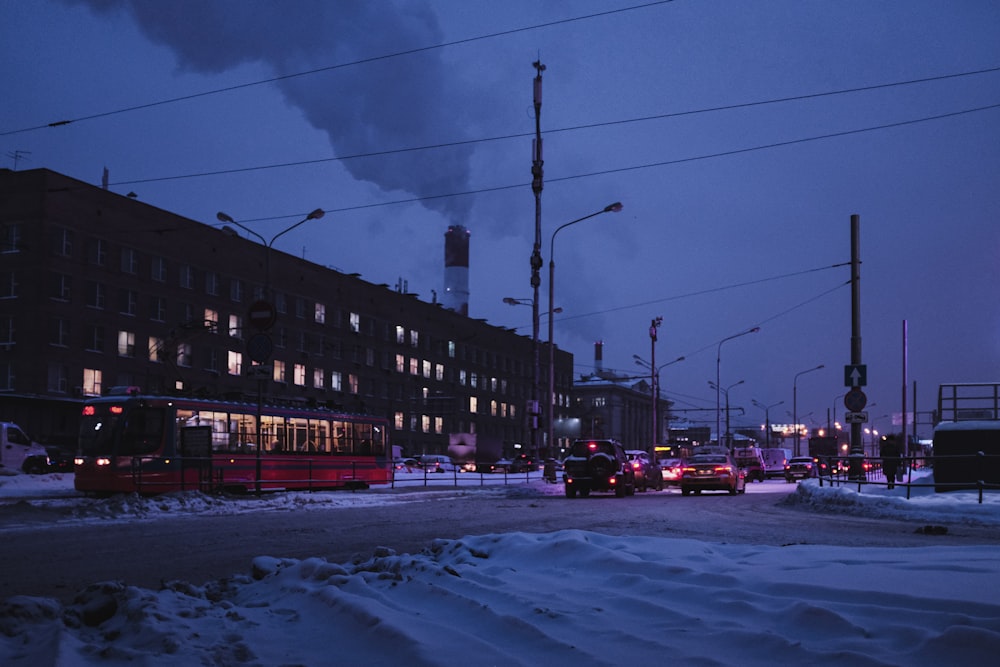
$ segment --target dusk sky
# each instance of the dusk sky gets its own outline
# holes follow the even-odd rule
[[[414,1],[0,0],[0,158],[5,168],[47,168],[99,186],[106,166],[112,191],[214,226],[220,210],[269,239],[319,207],[328,214],[281,237],[274,248],[379,284],[401,283],[426,302],[443,293],[444,234],[451,223],[471,229],[469,315],[531,336],[531,308],[503,304],[504,297],[529,299],[536,202],[531,187],[534,61],[544,63],[541,334],[545,339],[550,237],[557,227],[621,200],[623,211],[596,216],[560,232],[555,241],[555,343],[574,354],[577,376],[594,372],[594,341],[604,341],[604,368],[641,376],[632,355],[651,359],[650,321],[661,315],[656,364],[687,357],[663,370],[663,391],[690,420],[713,424],[719,342],[756,326],[760,331],[721,344],[721,385],[731,388],[734,424],[761,424],[765,413],[751,402],[773,404],[771,422],[789,422],[796,375],[800,422],[824,426],[832,409],[843,420],[844,366],[851,361],[850,216],[861,218],[861,333],[871,417],[879,431],[899,430],[903,376],[903,321],[908,323],[908,391],[916,381],[919,412],[933,410],[939,383],[1000,381],[1000,4],[992,0],[737,1],[733,0]]]

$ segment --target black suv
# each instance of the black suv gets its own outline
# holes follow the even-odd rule
[[[585,498],[592,491],[614,491],[617,498],[635,494],[635,477],[634,470],[621,444],[614,440],[577,440],[573,444],[567,457],[564,462],[564,472],[565,494],[570,499],[578,494]]]

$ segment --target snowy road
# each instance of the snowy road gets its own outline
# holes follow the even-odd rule
[[[16,594],[39,595],[67,601],[81,588],[96,581],[116,580],[156,590],[162,581],[177,579],[200,582],[248,571],[252,558],[261,555],[298,558],[322,557],[339,564],[357,555],[369,558],[376,546],[388,546],[400,553],[418,553],[434,539],[512,531],[545,532],[574,528],[614,535],[641,535],[690,538],[714,542],[772,545],[823,544],[846,546],[903,546],[1000,544],[1000,532],[994,527],[954,526],[943,537],[917,534],[913,522],[799,511],[780,503],[796,487],[779,482],[749,485],[747,495],[706,494],[684,498],[676,491],[641,494],[620,500],[609,495],[570,500],[561,496],[561,485],[527,485],[491,488],[377,491],[333,494],[333,505],[323,504],[327,494],[299,494],[302,499],[278,504],[253,498],[223,501],[240,506],[234,514],[221,507],[186,510],[171,506],[169,511],[153,514],[154,500],[131,518],[118,507],[103,518],[93,510],[81,516],[68,501],[45,508],[15,504],[3,506],[0,516],[7,560],[0,579],[0,600]]]

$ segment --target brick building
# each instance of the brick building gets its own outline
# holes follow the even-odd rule
[[[40,441],[72,443],[81,401],[117,386],[137,386],[147,393],[178,393],[256,401],[259,386],[266,400],[318,405],[388,417],[394,427],[390,440],[410,454],[445,452],[450,433],[469,433],[501,441],[509,454],[516,443],[529,449],[533,438],[526,408],[533,391],[532,339],[411,295],[315,264],[242,237],[236,227],[207,225],[44,169],[17,172],[0,168],[0,419],[18,422]],[[555,385],[558,403],[568,409],[573,356],[557,349]],[[262,301],[272,305],[277,321],[262,331],[250,322],[250,305]],[[544,427],[535,434],[541,447]]]

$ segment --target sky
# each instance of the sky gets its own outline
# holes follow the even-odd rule
[[[6,665],[347,664],[386,665],[606,665],[663,660],[682,665],[890,665],[993,664],[1000,645],[1000,607],[995,594],[1000,565],[993,546],[876,548],[794,544],[778,547],[645,536],[611,536],[577,529],[544,533],[513,532],[434,540],[418,553],[399,553],[380,547],[345,564],[316,557],[299,560],[260,555],[227,580],[200,582],[174,581],[155,591],[112,582],[93,582],[68,605],[45,597],[17,596],[0,602],[0,662]],[[967,524],[1000,526],[1000,495],[988,494],[980,505],[974,491],[937,494],[916,487],[908,500],[903,489],[829,487],[807,479],[789,493],[784,483],[750,485],[748,493],[783,492],[789,503],[807,511],[885,517],[931,525]],[[76,498],[70,474],[32,475],[0,475],[0,502],[75,504],[72,521],[152,521],[181,512],[213,514],[235,511],[231,504],[193,492],[148,499],[121,496],[102,500]],[[439,494],[276,494],[252,511],[303,511],[324,505],[441,500]],[[562,494],[561,486],[535,482],[523,485],[476,488],[476,493]],[[113,600],[115,611],[90,624],[80,620]]]
[[[335,2],[70,0],[0,1],[0,91],[0,164],[8,168],[49,168],[98,186],[107,167],[110,190],[211,225],[220,210],[269,240],[319,206],[329,214],[283,235],[274,247],[378,284],[401,285],[427,302],[444,293],[444,233],[452,223],[470,228],[469,315],[531,336],[532,309],[503,304],[503,298],[532,299],[530,260],[537,210],[541,211],[541,339],[547,336],[548,261],[554,260],[555,343],[574,354],[576,375],[594,373],[594,343],[603,341],[603,369],[643,375],[632,355],[663,365],[661,385],[682,418],[715,425],[716,394],[709,380],[729,388],[734,426],[762,424],[767,404],[771,421],[821,426],[843,417],[844,367],[851,362],[850,218],[860,216],[860,331],[870,423],[882,432],[899,431],[903,388],[917,395],[918,435],[930,437],[929,415],[940,383],[996,381],[1000,364],[1000,302],[993,295],[1000,280],[1000,39],[1000,5],[989,0],[806,1],[640,0]],[[542,62],[543,189],[538,210],[531,185],[534,62]],[[622,212],[601,214],[552,235],[557,228],[620,200]],[[664,318],[654,346],[648,331],[655,317]]]

